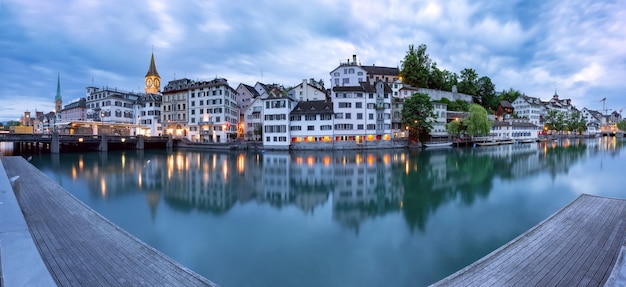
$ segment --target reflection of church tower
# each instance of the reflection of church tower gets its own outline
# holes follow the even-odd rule
[[[154,191],[149,191],[146,193],[146,197],[149,207],[152,220],[154,221],[156,215],[158,204],[160,200],[160,193],[157,191],[152,190]]]
[[[150,94],[158,94],[158,93],[160,89],[160,77],[156,69],[155,63],[154,60],[154,55],[152,52],[152,55],[149,69],[145,77],[145,93]]]
[[[59,72],[57,86],[57,90],[55,98],[55,113],[59,113],[61,111],[62,107],[62,99],[60,89],[60,74]]]

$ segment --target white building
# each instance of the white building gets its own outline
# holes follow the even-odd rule
[[[334,122],[335,141],[341,141],[354,142],[361,145],[364,141],[370,141],[391,140],[391,97],[392,92],[388,84],[380,80],[373,85],[366,82],[360,82],[358,86],[334,86],[332,92],[332,100],[335,113]]]
[[[243,113],[243,121],[239,124],[243,124],[243,131],[244,139],[249,140],[261,140],[263,120],[264,100],[260,97],[255,97]]]
[[[333,104],[330,102],[322,100],[323,101],[307,101],[299,102],[291,112],[289,117],[290,121],[291,145],[303,142],[307,143],[320,142],[332,142],[334,133],[333,130]]]
[[[537,98],[522,95],[517,98],[511,105],[512,105],[516,114],[520,117],[529,119],[532,124],[539,125],[543,126],[543,118],[546,113],[545,107],[541,100]]]
[[[263,146],[267,149],[280,149],[285,150],[289,149],[290,143],[289,115],[296,103],[294,99],[287,97],[275,96],[271,95],[263,99],[264,106],[263,111]]]
[[[311,78],[308,82],[305,78],[301,83],[292,88],[288,91],[288,95],[298,101],[317,101],[326,100],[326,92],[322,81],[318,82]]]
[[[581,116],[585,121],[587,125],[587,129],[586,134],[589,135],[598,135],[601,130],[601,126],[605,123],[602,121],[606,118],[598,111],[593,110],[586,108],[581,109]]]
[[[162,96],[158,94],[142,94],[137,100],[134,106],[134,113],[136,116],[135,124],[140,126],[134,130],[136,135],[153,136],[161,136],[163,133],[161,123],[161,112]]]
[[[185,78],[171,81],[164,87],[162,93],[162,124],[165,134],[170,135],[176,138],[186,138],[189,130],[188,123],[188,111],[187,109],[191,86],[195,83],[192,80]]]
[[[498,139],[511,139],[520,142],[524,142],[537,141],[539,133],[542,129],[542,127],[534,124],[529,120],[524,118],[517,118],[515,119],[506,119],[502,121],[495,121],[492,126],[490,136],[494,137]]]
[[[433,138],[437,138],[448,137],[446,126],[447,120],[447,105],[444,103],[433,102],[433,112],[435,115],[435,117],[431,119],[432,129],[430,133]]]
[[[134,105],[140,95],[140,94],[116,89],[110,89],[107,87],[101,89],[92,86],[86,88],[87,92],[86,98],[87,116],[87,120],[116,123],[124,123],[133,124],[135,120],[133,111]]]
[[[226,79],[220,78],[213,79],[215,80],[194,82],[189,88],[189,132],[188,139],[195,142],[212,142],[223,143],[228,142],[237,138],[239,132],[238,127],[240,116],[239,108],[237,102],[237,94],[235,90],[230,87]]]

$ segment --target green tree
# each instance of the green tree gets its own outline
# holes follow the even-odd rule
[[[560,133],[561,132],[565,130],[566,125],[566,121],[565,114],[556,110],[549,110],[544,120],[544,125],[550,130],[556,131]]]
[[[499,103],[495,90],[495,86],[492,82],[490,78],[486,76],[482,76],[484,77],[479,78],[477,82],[477,95],[481,102],[480,103],[482,106],[493,111],[495,111]]]
[[[499,101],[507,101],[511,103],[512,103],[520,96],[522,96],[522,93],[519,91],[512,88],[509,88],[509,90],[504,90],[500,93],[499,97]]]
[[[581,134],[585,131],[587,130],[587,124],[585,119],[581,116],[580,112],[576,111],[574,111],[565,119],[566,129],[569,131],[575,132],[580,135]]]
[[[11,120],[12,121],[8,121],[5,126],[7,127],[16,126],[20,126],[23,124],[19,121]]]
[[[443,90],[445,81],[444,74],[444,72],[438,69],[436,62],[433,62],[429,76],[428,84],[428,88],[433,89],[439,90]]]
[[[413,45],[410,45],[406,55],[405,56],[401,66],[400,74],[403,83],[416,87],[424,88],[428,87],[429,78],[431,67],[431,62],[427,53],[426,52],[427,46],[424,44],[420,44],[416,50]]]
[[[466,131],[466,127],[461,120],[453,120],[445,125],[446,129],[448,133],[457,137],[458,137],[463,133]]]
[[[622,131],[626,131],[626,120],[623,120],[617,123],[617,128]]]
[[[487,117],[487,111],[481,106],[477,104],[472,104],[469,109],[468,117],[464,120],[464,124],[465,124],[467,128],[467,132],[470,136],[489,135],[491,129],[492,123]]]
[[[480,104],[481,100],[479,99],[477,83],[478,83],[478,75],[474,69],[466,68],[461,71],[460,81],[458,85],[458,92],[470,95],[474,98],[474,103]]]
[[[426,141],[432,128],[432,119],[436,116],[433,112],[433,106],[428,95],[421,93],[414,93],[410,98],[405,99],[401,113],[403,122],[403,126],[409,127],[409,133],[410,137],[419,139],[421,141]]]
[[[444,71],[442,72],[444,81],[443,80],[443,85],[442,89],[451,93],[453,85],[458,87],[459,82],[458,81],[458,75],[455,73],[446,70],[442,70]]]

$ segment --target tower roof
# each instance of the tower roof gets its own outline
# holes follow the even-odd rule
[[[57,90],[55,98],[55,101],[60,100],[61,100],[60,82],[60,72],[58,76],[57,86]]]
[[[151,76],[156,76],[160,77],[156,69],[155,63],[154,60],[154,54],[152,53],[150,65],[149,69],[146,75],[146,77]]]

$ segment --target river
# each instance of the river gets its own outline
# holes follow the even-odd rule
[[[583,193],[622,198],[626,198],[624,140],[612,137],[584,140],[572,140],[488,147],[423,150],[261,152],[236,152],[173,150],[117,151],[84,153],[34,154],[31,162],[81,201],[130,233],[191,269],[225,287],[256,286],[424,286],[435,282],[486,255],[548,217]]]

